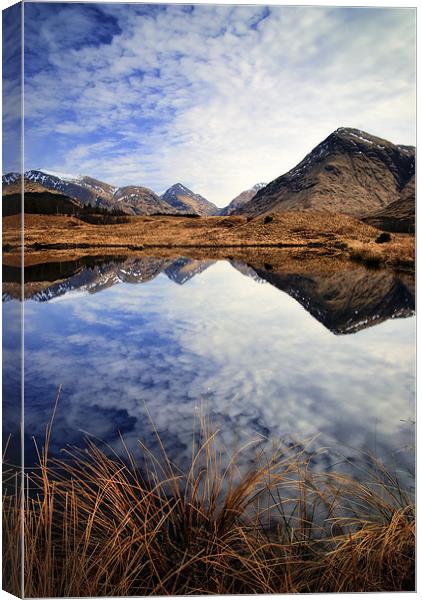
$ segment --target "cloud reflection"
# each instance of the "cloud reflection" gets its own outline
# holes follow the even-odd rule
[[[42,435],[59,385],[63,388],[55,430],[56,447],[80,440],[84,431],[114,443],[119,429],[132,446],[140,436],[152,442],[150,425],[144,407],[145,403],[172,456],[183,460],[187,458],[194,417],[201,406],[220,428],[227,448],[246,441],[256,434],[277,439],[294,434],[300,439],[318,435],[318,445],[338,445],[371,450],[389,461],[396,450],[412,443],[412,430],[407,421],[414,415],[414,323],[412,318],[391,320],[349,336],[334,336],[290,297],[269,285],[259,284],[237,272],[227,263],[219,262],[182,286],[176,286],[163,274],[148,283],[137,286],[122,284],[93,295],[63,297],[60,303],[25,302],[25,321],[31,325],[26,337],[26,419],[28,434]],[[411,466],[411,456],[405,464]]]

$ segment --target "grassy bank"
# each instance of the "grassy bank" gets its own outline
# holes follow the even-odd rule
[[[394,478],[379,465],[358,482],[338,473],[318,475],[310,471],[308,454],[297,448],[277,448],[271,456],[260,455],[246,470],[238,468],[242,451],[233,455],[225,468],[217,433],[204,426],[194,438],[190,467],[182,472],[169,460],[163,447],[160,456],[154,456],[141,444],[143,459],[137,462],[128,451],[125,461],[89,442],[84,450],[70,449],[61,461],[47,459],[51,429],[48,430],[38,469],[26,477],[23,508],[12,493],[4,496],[4,588],[18,595],[20,591],[19,531],[23,527],[25,543],[25,597],[74,596],[323,592],[394,591],[414,589],[414,547],[415,525],[413,502]]]

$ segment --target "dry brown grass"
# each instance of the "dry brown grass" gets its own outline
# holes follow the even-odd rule
[[[203,420],[198,435],[193,435],[191,466],[183,472],[170,461],[160,440],[161,454],[155,456],[142,443],[143,459],[136,463],[130,452],[124,460],[88,441],[85,449],[70,448],[62,460],[48,460],[48,450],[51,434],[51,424],[47,429],[45,444],[39,454],[39,468],[26,477],[23,505],[15,494],[6,495],[4,502],[4,588],[19,595],[19,527],[23,524],[25,548],[24,573],[24,596],[31,597],[162,595],[317,592],[330,591],[393,591],[414,589],[414,514],[412,502],[396,481],[380,466],[364,481],[359,482],[338,474],[316,475],[311,472],[309,455],[301,446],[275,449],[271,457],[257,451],[257,460],[247,469],[238,469],[240,450],[227,462],[218,443],[218,434]]]
[[[385,264],[396,268],[413,269],[415,261],[415,254],[414,237],[406,234],[394,234],[389,242],[381,244],[377,243],[375,240],[365,243],[358,241],[349,242],[348,247],[349,255],[352,260],[363,263],[369,266],[379,266]]]
[[[352,252],[376,252],[383,264],[410,268],[414,267],[414,235],[392,234],[391,243],[379,245],[375,241],[380,231],[349,216],[310,211],[274,214],[271,222],[265,222],[265,216],[258,216],[251,220],[239,216],[221,217],[203,217],[195,219],[168,217],[128,217],[128,223],[105,225],[96,225],[85,222],[75,217],[25,214],[25,255],[28,261],[35,260],[33,256],[48,251],[57,251],[93,253],[115,253],[153,248],[182,248],[214,250],[248,248],[288,248],[309,254],[347,259]],[[20,232],[20,216],[4,217],[3,245],[5,261],[10,264],[19,257]]]

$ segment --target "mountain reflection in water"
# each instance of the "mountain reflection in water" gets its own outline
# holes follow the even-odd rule
[[[172,459],[189,461],[193,417],[202,407],[219,429],[226,448],[234,448],[257,435],[270,447],[273,440],[318,436],[313,447],[328,446],[330,451],[318,455],[316,468],[326,469],[337,460],[336,446],[353,462],[360,450],[368,450],[403,469],[413,469],[413,454],[406,451],[414,443],[414,323],[412,318],[415,306],[413,278],[384,270],[372,270],[350,263],[347,268],[319,270],[317,266],[299,264],[296,271],[265,260],[204,260],[180,257],[91,258],[32,266],[25,269],[25,361],[27,462],[33,461],[31,436],[42,437],[59,385],[63,385],[54,431],[53,453],[67,444],[81,444],[86,433],[119,447],[119,431],[132,448],[138,438],[157,448],[145,410],[145,403]],[[19,269],[4,268],[4,318],[17,309],[19,294]],[[5,375],[6,402],[16,396],[16,380],[11,373]],[[5,420],[6,432],[18,431],[12,417]],[[16,341],[6,340],[6,353],[13,353]]]
[[[274,271],[271,264],[265,264],[264,268],[256,267],[231,259],[230,264],[241,273],[258,281],[267,282],[294,298],[315,318],[335,334],[351,333],[391,318],[413,316],[415,307],[414,278],[407,276],[406,280],[395,272],[387,270],[371,270],[359,265],[345,271],[325,274],[314,272],[303,274]],[[25,268],[25,299],[37,301],[49,301],[66,294],[78,291],[94,294],[119,283],[145,283],[163,273],[175,283],[182,285],[214,264],[216,260],[202,260],[186,258],[145,258],[97,259],[90,257],[74,261],[36,265]],[[4,267],[5,292],[3,300],[19,297],[19,287],[12,284],[19,282],[20,270],[16,268]]]

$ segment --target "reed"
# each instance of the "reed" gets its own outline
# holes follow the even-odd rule
[[[227,458],[216,431],[204,419],[193,436],[190,466],[183,471],[171,461],[158,437],[160,451],[155,455],[141,442],[142,457],[137,459],[127,449],[124,458],[88,439],[84,448],[68,448],[60,460],[48,458],[52,426],[47,427],[45,442],[39,452],[39,465],[26,478],[24,494],[5,492],[3,509],[4,589],[20,596],[20,530],[24,536],[24,595],[28,597],[52,597],[320,592],[379,591],[414,590],[414,559],[415,519],[413,502],[396,479],[378,464],[358,482],[340,473],[316,474],[310,469],[310,455],[301,445],[275,448],[269,456],[254,441],[256,459],[245,468],[241,456],[252,449],[244,447]]]

